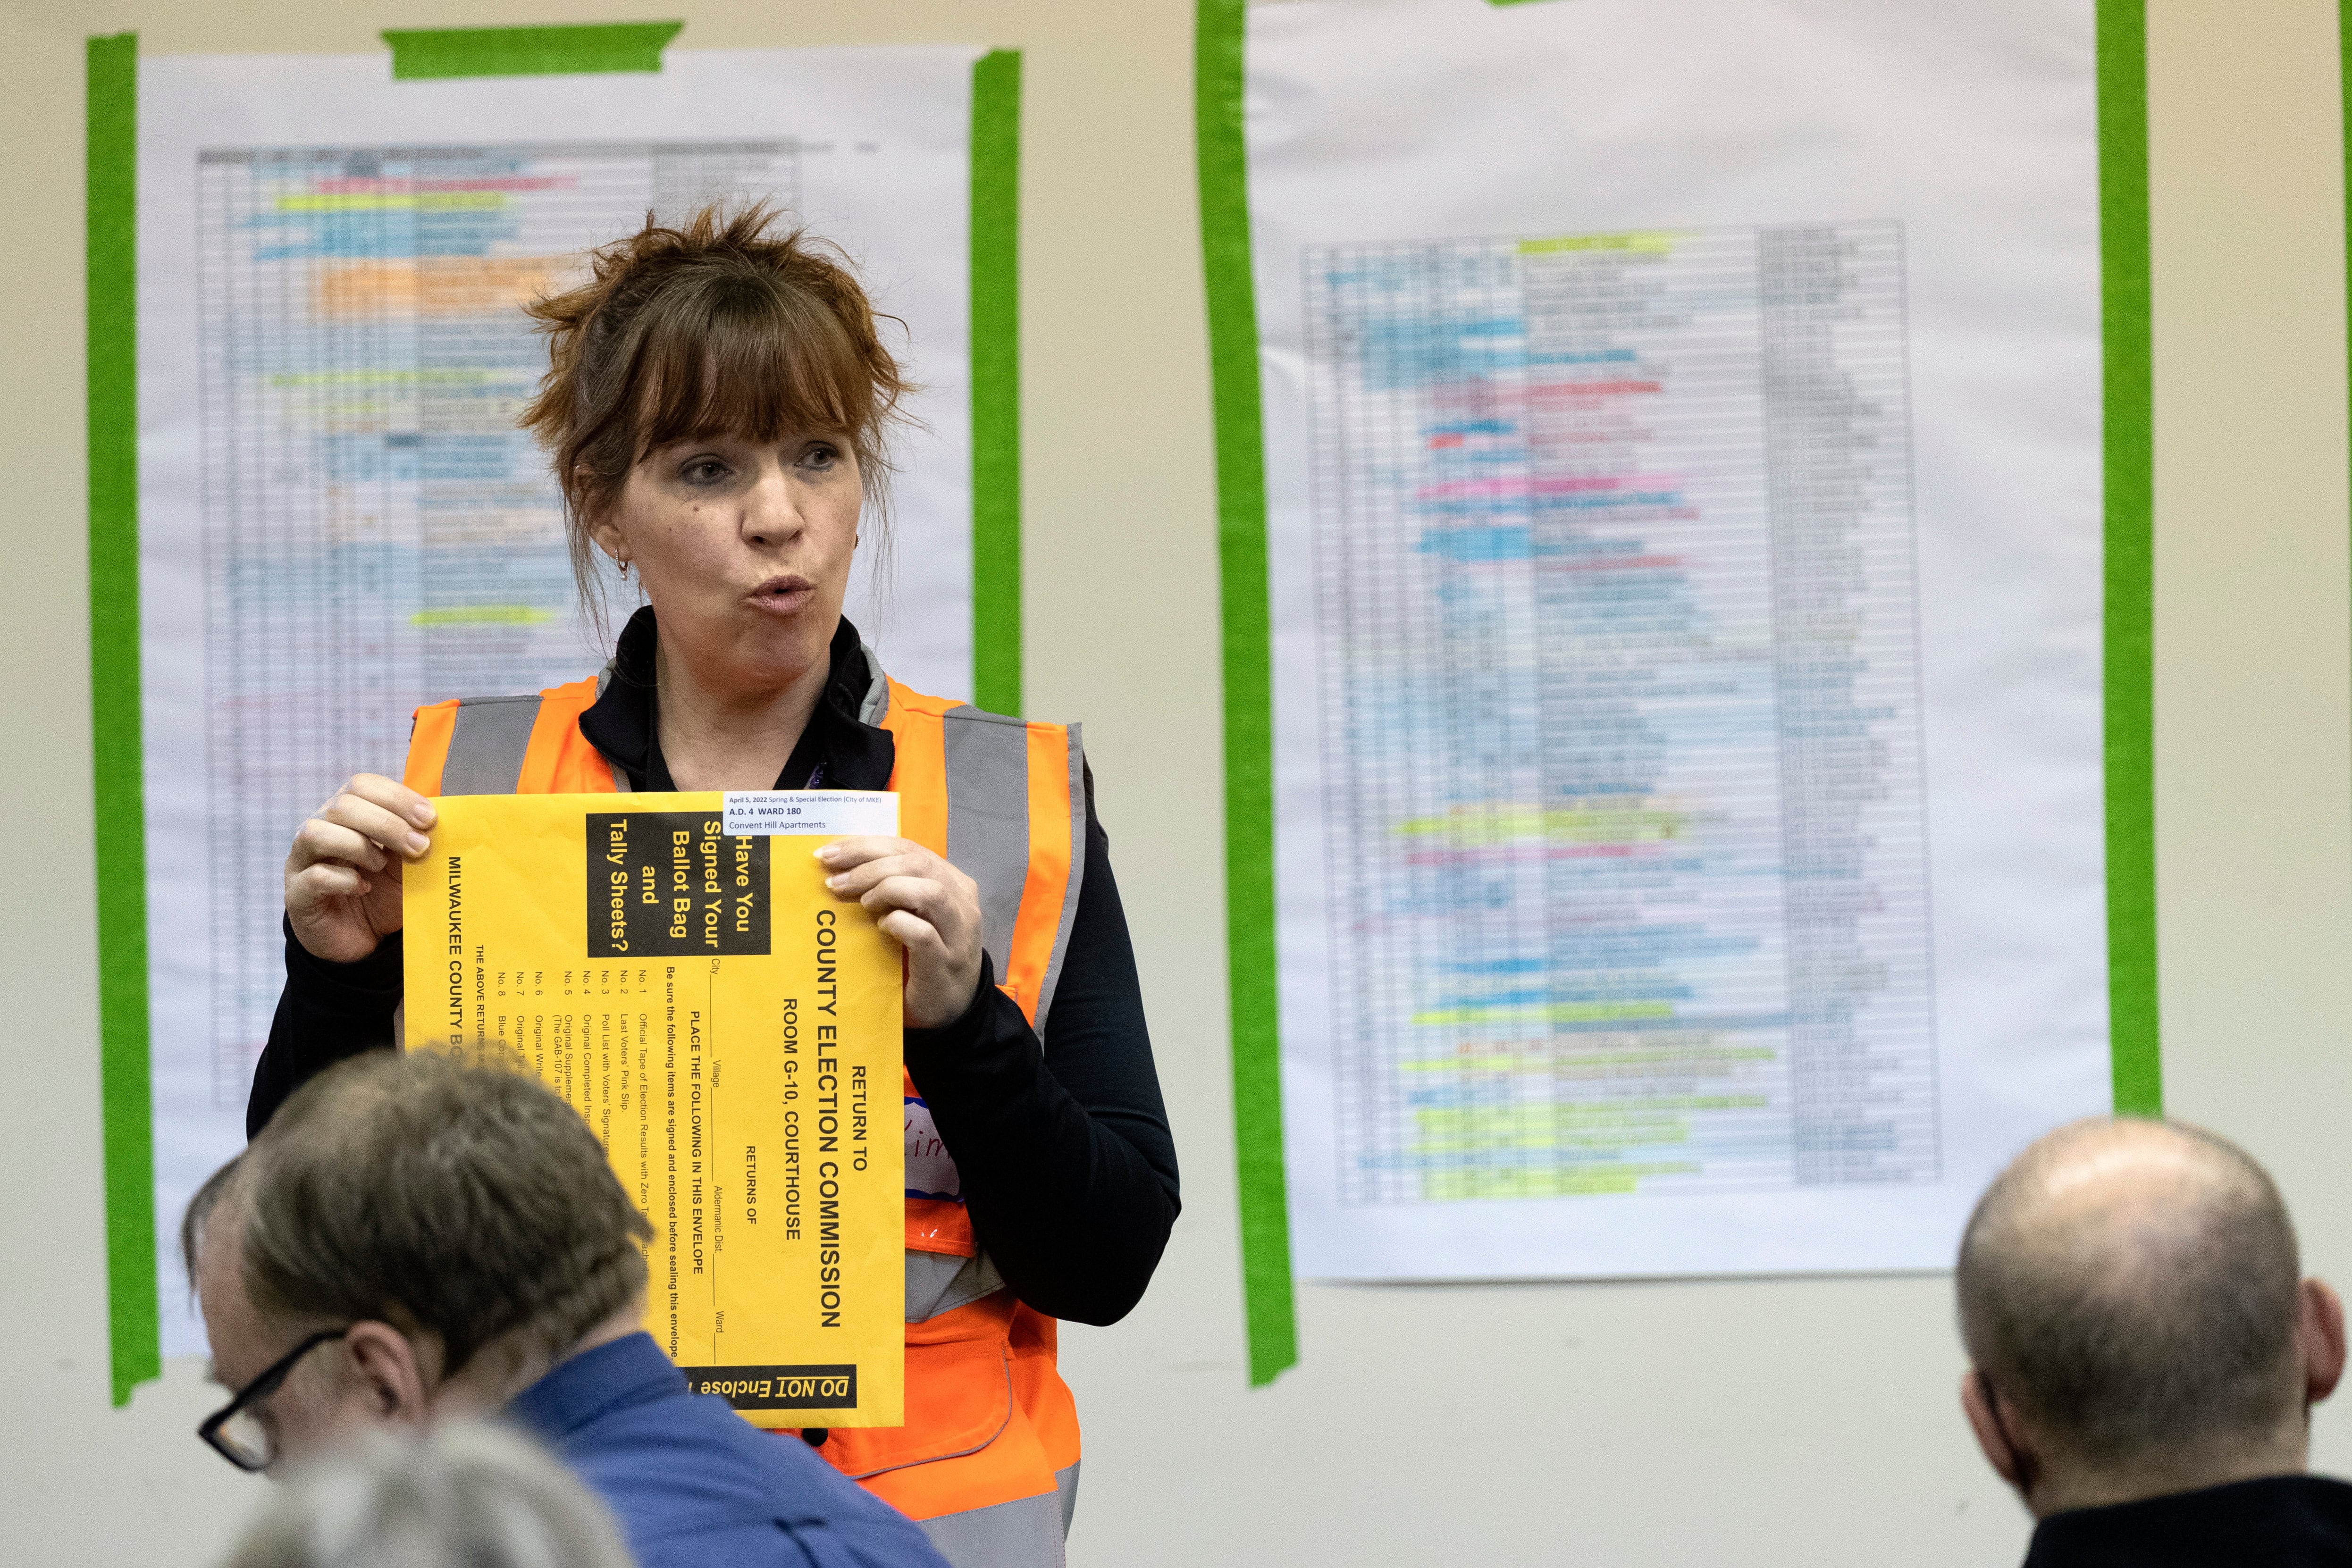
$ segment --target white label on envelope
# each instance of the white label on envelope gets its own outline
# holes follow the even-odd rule
[[[896,836],[898,832],[898,793],[887,791],[817,790],[730,791],[723,796],[723,832],[730,836],[807,835],[832,837],[856,835]]]

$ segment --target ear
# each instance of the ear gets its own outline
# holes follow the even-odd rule
[[[2028,1458],[2018,1447],[1996,1408],[1997,1395],[1982,1373],[1972,1367],[1962,1378],[1960,1388],[1962,1408],[1985,1459],[2001,1479],[2022,1495],[2027,1488]]]
[[[2300,1285],[2296,1336],[2305,1369],[2306,1404],[2325,1400],[2336,1389],[2347,1364],[2346,1311],[2336,1291],[2323,1281],[2309,1278]]]
[[[627,543],[620,529],[611,519],[611,507],[605,507],[594,519],[583,519],[588,536],[592,542],[611,559],[618,562],[629,559]]]
[[[352,1380],[370,1411],[388,1423],[415,1427],[425,1426],[431,1410],[426,1372],[418,1350],[409,1338],[390,1325],[378,1322],[361,1322],[348,1330],[343,1344]]]

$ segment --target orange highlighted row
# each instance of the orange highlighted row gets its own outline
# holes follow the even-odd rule
[[[313,280],[313,308],[320,316],[342,319],[387,315],[471,315],[506,311],[544,291],[561,259],[548,256],[500,257],[440,256],[404,261],[363,261],[320,269]]]

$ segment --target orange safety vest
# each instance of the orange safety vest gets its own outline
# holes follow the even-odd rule
[[[1063,1543],[1075,1501],[1081,1448],[1074,1399],[1055,1367],[1056,1322],[1014,1299],[976,1241],[954,1177],[910,1076],[904,1084],[910,1149],[906,1218],[906,1425],[894,1428],[834,1428],[818,1452],[850,1478],[919,1522],[954,1568],[1037,1568],[1064,1563]],[[899,794],[900,833],[944,856],[980,884],[983,947],[996,962],[1001,987],[1041,1030],[1065,955],[1081,880],[1085,813],[1079,727],[1021,721],[916,693],[883,676],[869,649],[874,677],[859,717],[892,733],[897,755],[887,788]],[[578,719],[596,701],[605,676],[548,688],[536,695],[449,700],[417,709],[404,782],[422,794],[614,792],[614,770],[580,731]]]

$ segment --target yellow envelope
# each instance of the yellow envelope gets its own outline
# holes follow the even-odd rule
[[[457,1052],[503,1045],[583,1115],[652,1228],[647,1328],[699,1391],[722,1395],[758,1427],[900,1426],[903,1406],[902,950],[859,904],[827,894],[814,849],[842,833],[897,833],[897,796],[866,791],[445,797],[425,860],[404,870],[405,1045]]]

